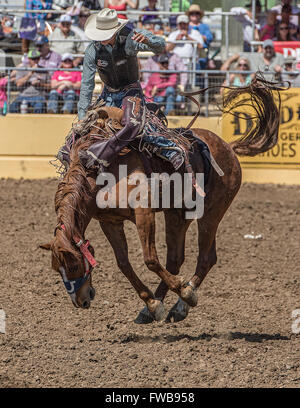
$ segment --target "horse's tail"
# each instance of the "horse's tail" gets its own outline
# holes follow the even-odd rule
[[[252,156],[265,152],[272,148],[278,142],[278,136],[280,112],[280,91],[285,90],[275,83],[267,81],[257,73],[249,86],[236,88],[230,87],[224,87],[229,89],[224,96],[223,105],[223,112],[237,116],[239,115],[232,112],[235,108],[249,106],[249,110],[254,109],[255,115],[250,118],[254,121],[254,126],[248,127],[245,134],[239,139],[230,144],[237,155]],[[275,103],[273,92],[277,90],[278,98],[278,104]]]

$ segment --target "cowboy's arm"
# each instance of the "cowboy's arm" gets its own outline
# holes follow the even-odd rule
[[[125,50],[127,55],[136,55],[140,51],[151,51],[156,54],[163,53],[165,49],[165,41],[161,36],[157,36],[146,30],[136,29],[130,33],[127,38],[125,46]],[[145,38],[140,42],[133,39],[138,35]]]
[[[95,85],[95,75],[96,71],[95,54],[95,48],[93,42],[86,48],[85,55],[83,65],[83,69],[79,100],[78,105],[78,116],[79,120],[83,119],[89,106],[91,102],[93,92]]]

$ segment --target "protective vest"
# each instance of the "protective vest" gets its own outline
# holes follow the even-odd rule
[[[99,75],[104,84],[114,89],[121,89],[135,82],[139,79],[139,70],[137,56],[128,56],[125,52],[125,44],[128,36],[132,30],[124,26],[117,37],[116,42],[112,50],[112,53],[108,52],[105,47],[100,44],[96,49],[96,64]]]

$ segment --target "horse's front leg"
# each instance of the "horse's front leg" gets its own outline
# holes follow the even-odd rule
[[[185,251],[185,239],[187,230],[192,221],[185,218],[184,210],[178,209],[172,209],[164,211],[165,221],[167,253],[166,269],[173,275],[178,275],[181,267],[184,261]],[[174,312],[170,311],[166,321],[172,320],[177,321],[183,320],[187,315],[189,306],[180,299],[180,300],[184,306],[180,311],[178,307]],[[163,301],[169,289],[167,285],[164,281],[161,281],[158,286],[154,294],[155,298]],[[143,324],[151,323],[153,320],[147,310],[147,308],[143,308],[135,320],[136,323]]]
[[[138,294],[140,298],[144,301],[152,319],[158,321],[162,320],[164,316],[164,310],[162,302],[159,300],[155,299],[153,293],[141,281],[135,273],[129,261],[128,254],[128,249],[127,242],[124,230],[124,226],[123,222],[117,224],[106,222],[100,222],[100,225],[105,235],[112,246],[118,266],[123,274],[127,277]]]
[[[180,298],[193,307],[197,305],[197,296],[190,286],[186,286],[181,278],[172,274],[159,263],[155,245],[155,214],[151,209],[145,208],[137,208],[135,211],[136,224],[139,236],[142,244],[145,263],[148,269],[156,273],[162,280],[166,284],[168,288],[180,296]]]

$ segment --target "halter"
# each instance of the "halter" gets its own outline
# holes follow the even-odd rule
[[[90,274],[94,267],[98,265],[98,264],[92,254],[88,248],[90,243],[87,239],[84,243],[84,240],[74,235],[73,240],[75,244],[79,249],[82,254],[84,262],[85,268],[85,273],[83,277],[76,278],[72,280],[68,280],[66,274],[65,269],[62,267],[59,268],[61,273],[62,273],[63,281],[67,291],[71,298],[74,303],[76,303],[76,299],[75,294],[85,282]],[[55,233],[57,228],[61,227],[60,228],[65,231],[66,229],[63,223],[59,226],[55,228]]]

